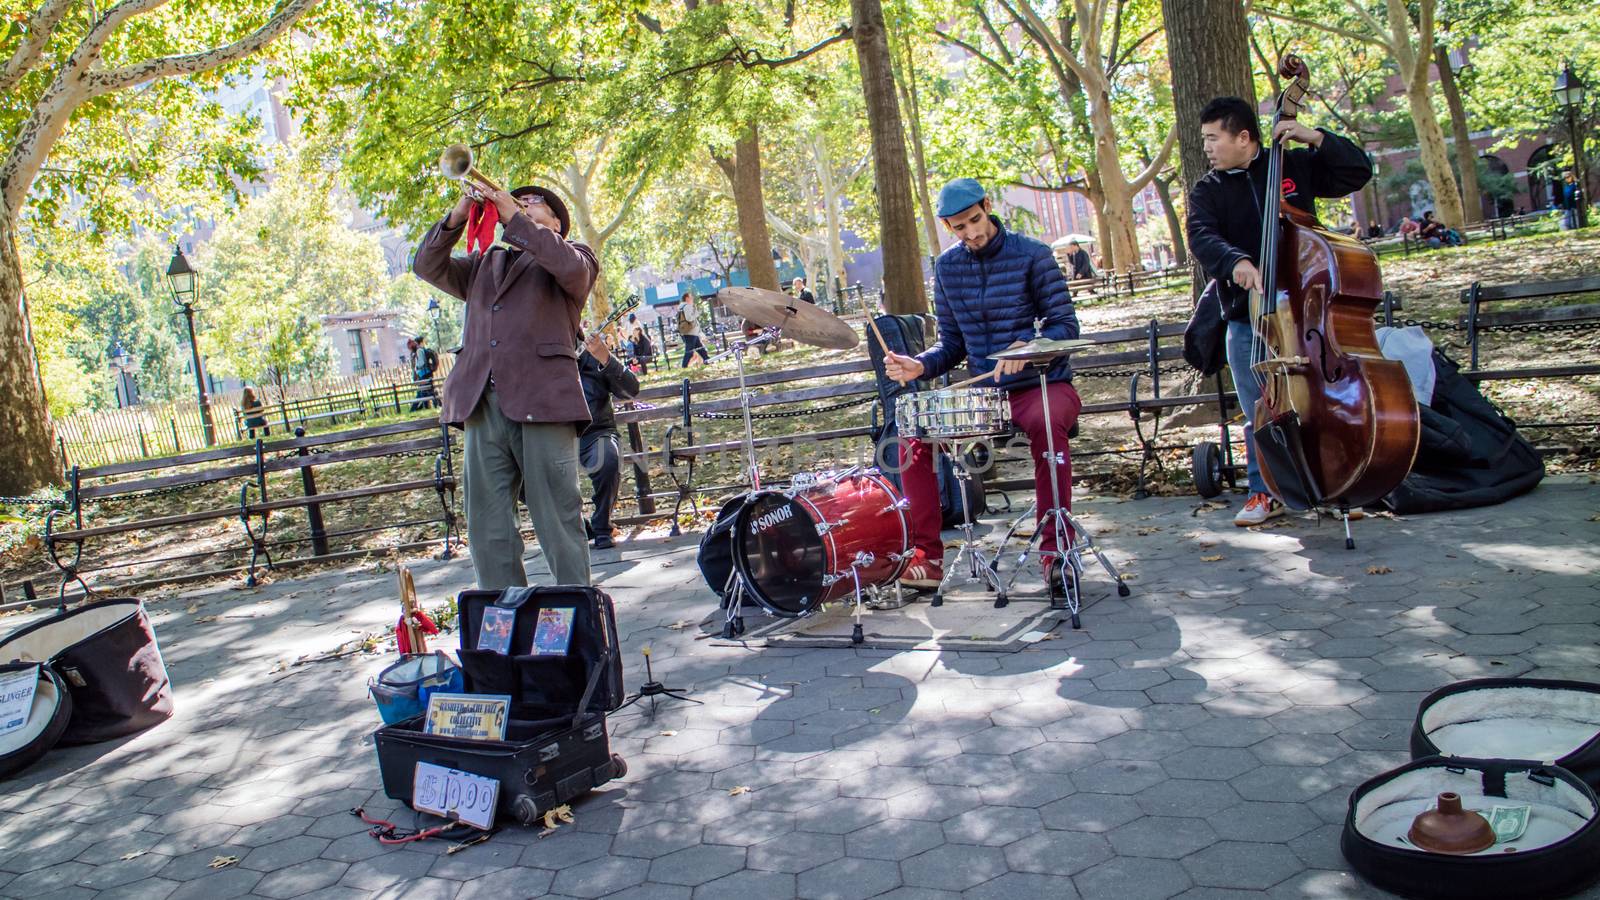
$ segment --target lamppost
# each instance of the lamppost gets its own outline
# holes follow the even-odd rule
[[[132,359],[120,340],[114,339],[107,349],[108,367],[117,374],[114,390],[119,409],[137,404],[136,387],[129,373],[137,370],[138,366]]]
[[[434,334],[436,352],[442,352],[442,340],[440,334],[440,321],[443,309],[436,298],[430,297],[427,308],[427,314],[431,321]]]
[[[1556,104],[1565,111],[1574,155],[1574,173],[1578,186],[1579,200],[1576,212],[1578,228],[1582,228],[1588,225],[1587,209],[1588,205],[1586,169],[1581,138],[1577,125],[1577,119],[1585,98],[1586,85],[1573,71],[1569,59],[1557,77],[1552,91]]]
[[[198,401],[206,446],[212,446],[215,442],[215,431],[209,406],[202,367],[195,334],[193,305],[197,295],[197,275],[190,266],[180,247],[175,245],[175,251],[167,272],[170,288],[173,292],[174,302],[181,310],[185,317],[196,383]]]

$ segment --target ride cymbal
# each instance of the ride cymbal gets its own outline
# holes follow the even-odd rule
[[[811,303],[804,302],[777,291],[742,286],[721,288],[715,298],[731,311],[758,326],[779,328],[783,335],[803,343],[827,349],[849,350],[857,346],[859,337],[850,326],[834,315]]]

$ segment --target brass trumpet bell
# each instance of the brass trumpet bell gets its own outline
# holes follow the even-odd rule
[[[442,151],[439,158],[439,166],[442,174],[449,179],[463,182],[466,188],[475,194],[487,191],[500,191],[499,185],[475,167],[473,154],[470,148],[463,144],[451,144]]]

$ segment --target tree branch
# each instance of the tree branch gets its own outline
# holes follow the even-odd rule
[[[1340,27],[1307,19],[1273,10],[1258,7],[1259,12],[1267,17],[1345,37],[1354,41],[1365,43],[1387,49],[1391,49],[1389,44],[1385,41],[1375,37]]]
[[[72,0],[47,0],[29,18],[24,36],[10,58],[0,68],[0,91],[8,91],[36,66],[53,31],[72,4]]]
[[[985,31],[996,46],[997,50],[1008,66],[1015,64],[1015,59],[1008,44],[995,26],[983,4],[983,0],[975,0],[973,6]]]
[[[1123,66],[1130,62],[1133,56],[1143,45],[1162,32],[1162,28],[1158,27],[1149,31],[1128,47],[1126,51],[1120,57],[1111,62],[1107,69],[1107,79],[1114,78],[1115,74]]]
[[[947,43],[963,50],[986,64],[998,72],[1009,81],[1014,81],[1014,78],[1007,68],[972,45],[935,27],[933,33]]]
[[[623,199],[616,213],[612,219],[600,232],[601,242],[609,238],[617,229],[631,210],[632,206],[650,180],[653,173],[648,168],[640,172],[633,186]]]
[[[1142,189],[1161,171],[1178,139],[1178,131],[1175,127],[1170,129],[1161,148],[1154,159],[1148,163],[1142,171],[1130,181],[1130,193],[1135,194]]]
[[[233,43],[198,53],[156,58],[106,71],[92,73],[88,76],[89,96],[93,97],[148,81],[181,75],[191,75],[211,70],[254,53],[275,39],[303,15],[319,4],[322,0],[288,0],[256,31]]]

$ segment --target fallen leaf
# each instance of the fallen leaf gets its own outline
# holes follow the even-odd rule
[[[1210,549],[1216,546],[1216,541],[1200,541],[1198,544],[1199,549]]]
[[[1220,554],[1201,556],[1199,560],[1206,562],[1215,562],[1223,560],[1224,556]]]
[[[686,620],[679,620],[672,623],[667,626],[670,630],[681,630],[690,626],[692,623]]]
[[[1366,573],[1370,575],[1376,575],[1389,574],[1393,571],[1389,566],[1374,565],[1367,568]]]
[[[196,623],[206,623],[218,621],[220,619],[220,615],[209,615],[205,616],[202,616],[196,619]]]
[[[553,830],[561,824],[569,824],[575,821],[570,805],[563,804],[544,813],[543,818],[543,823],[546,829]]]
[[[121,856],[120,859],[125,861],[134,859],[144,855],[149,851],[142,850],[130,852]]]
[[[659,732],[659,735],[667,737],[675,736],[679,733],[675,730],[664,730]]]
[[[1161,531],[1160,527],[1140,527],[1136,529],[1136,534],[1140,536],[1147,536],[1152,535]]]
[[[187,608],[186,612],[190,614],[197,612],[200,606],[197,602],[196,604],[192,604]]]
[[[537,835],[537,839],[542,839],[556,833],[556,829],[554,827],[550,827],[541,830]]]
[[[659,564],[664,568],[669,568],[674,566],[675,562],[671,560],[664,560]]]
[[[214,857],[208,867],[214,869],[219,869],[234,865],[238,862],[238,857],[234,856],[219,856]]]
[[[738,796],[749,793],[752,790],[747,786],[740,785],[733,788],[728,791],[728,796]]]

